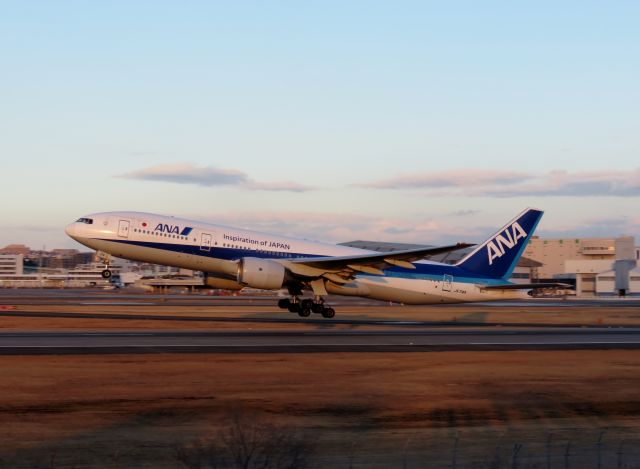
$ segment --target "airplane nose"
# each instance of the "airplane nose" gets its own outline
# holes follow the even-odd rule
[[[77,228],[76,223],[70,223],[72,224],[68,224],[65,228],[65,233],[72,238],[75,238],[77,230]]]

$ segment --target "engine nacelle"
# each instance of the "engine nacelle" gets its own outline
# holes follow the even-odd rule
[[[240,290],[244,287],[238,283],[234,280],[226,279],[222,278],[214,277],[209,274],[205,273],[204,284],[209,287],[216,289],[229,290],[236,291]]]
[[[282,265],[274,261],[256,258],[247,257],[240,260],[238,265],[237,282],[241,285],[259,289],[274,290],[282,288],[285,281],[286,271]]]

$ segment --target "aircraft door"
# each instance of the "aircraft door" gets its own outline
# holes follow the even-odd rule
[[[119,220],[118,229],[118,236],[124,238],[128,238],[129,233],[130,221],[128,220]]]
[[[212,235],[209,233],[204,233],[204,231],[201,235],[201,240],[200,249],[201,251],[210,252],[212,244]]]
[[[452,288],[453,279],[452,275],[445,274],[443,278],[443,282],[442,291],[446,292],[450,292]]]

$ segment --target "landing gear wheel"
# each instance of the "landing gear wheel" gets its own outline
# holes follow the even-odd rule
[[[299,316],[303,317],[307,317],[311,315],[313,305],[313,301],[309,299],[303,299],[299,304],[299,310],[298,312]]]
[[[109,268],[110,266],[110,262],[111,258],[110,254],[106,253],[102,251],[96,251],[96,255],[98,259],[104,263],[104,268],[101,273],[102,278],[106,280],[110,279],[112,277],[112,273]]]
[[[300,304],[298,303],[290,303],[287,309],[292,313],[298,313],[300,310]]]
[[[324,305],[321,303],[314,303],[312,307],[312,312],[316,314],[322,314],[325,309]]]
[[[330,308],[324,308],[324,310],[322,312],[322,316],[325,318],[333,318],[335,315],[335,311],[334,309],[329,307]]]
[[[291,303],[290,299],[286,298],[284,299],[280,299],[278,302],[278,307],[281,309],[289,309],[289,307],[291,304]]]

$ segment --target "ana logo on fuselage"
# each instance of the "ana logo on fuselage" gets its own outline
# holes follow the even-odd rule
[[[181,231],[179,226],[177,226],[159,223],[155,228],[154,231],[159,231],[165,233],[174,234],[182,236],[188,236],[190,232],[194,229],[190,227],[186,227],[183,229]]]
[[[487,250],[489,265],[492,265],[494,259],[499,258],[504,255],[506,251],[511,249],[518,244],[518,240],[527,238],[527,234],[517,222],[514,223],[487,243]]]

